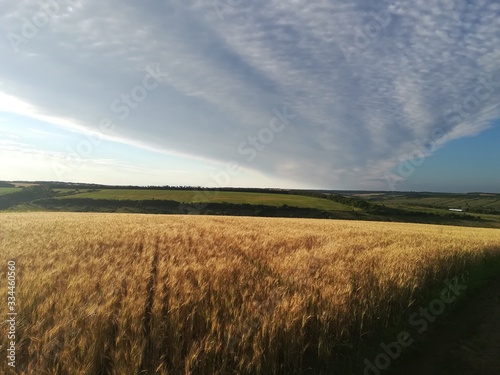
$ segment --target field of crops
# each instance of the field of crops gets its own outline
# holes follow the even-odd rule
[[[259,193],[249,192],[240,192],[189,190],[160,190],[120,189],[103,189],[97,191],[68,195],[59,199],[73,198],[109,199],[116,200],[148,200],[153,199],[162,200],[172,200],[184,203],[198,203],[200,202],[246,204],[278,206],[285,205],[304,208],[312,208],[324,210],[353,211],[353,207],[325,199],[298,195],[286,194]]]
[[[8,194],[10,193],[17,192],[21,190],[20,188],[16,188],[0,187],[0,195]]]
[[[477,270],[500,257],[500,230],[393,223],[295,219],[72,213],[2,213],[0,217],[0,263],[5,270],[10,259],[16,261],[17,331],[17,366],[15,372],[6,363],[8,342],[4,334],[0,335],[0,373],[37,375],[60,374],[76,375],[93,374],[338,374],[362,373],[359,367],[366,355],[378,352],[380,341],[391,337],[404,315],[428,303],[428,299],[445,281],[470,270]],[[0,283],[0,296],[7,296],[7,286],[3,278]],[[0,314],[8,316],[2,300]]]
[[[436,194],[433,196],[426,196],[423,193],[421,197],[403,196],[402,197],[380,194],[378,195],[363,195],[367,198],[383,202],[384,204],[396,206],[417,206],[443,208],[445,209],[452,208],[474,209],[477,208],[488,209],[500,211],[500,195],[496,194]]]

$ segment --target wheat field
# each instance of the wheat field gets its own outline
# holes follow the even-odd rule
[[[13,213],[0,215],[0,265],[3,276],[10,260],[16,261],[17,349],[15,371],[7,365],[6,323],[1,326],[0,372],[6,374],[61,375],[106,374],[346,374],[354,370],[371,346],[398,324],[401,318],[447,279],[484,266],[500,256],[500,230],[410,224],[298,219],[70,213]],[[2,322],[6,312],[7,284],[2,276],[0,287]]]

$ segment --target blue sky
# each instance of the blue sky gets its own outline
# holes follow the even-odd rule
[[[0,149],[0,180],[58,180],[115,184],[278,187],[372,190],[479,191],[500,192],[499,154],[500,119],[500,4],[493,1],[326,1],[171,0],[159,2],[76,0],[13,1],[0,0]]]

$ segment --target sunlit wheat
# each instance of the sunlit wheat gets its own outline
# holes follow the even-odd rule
[[[15,374],[43,375],[48,374],[295,374],[312,367],[317,372],[339,373],[353,366],[365,347],[376,340],[403,315],[447,279],[499,257],[500,251],[500,230],[438,226],[325,220],[102,214],[29,213],[0,215],[0,264],[4,267],[11,258],[18,264],[18,362]],[[7,340],[1,334],[0,373],[14,373],[5,362]],[[0,296],[7,295],[3,277],[0,286]]]

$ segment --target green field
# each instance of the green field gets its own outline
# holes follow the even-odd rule
[[[382,203],[388,205],[411,206],[432,207],[446,209],[454,208],[469,209],[475,209],[473,208],[492,210],[500,210],[500,194],[473,193],[465,194],[439,193],[415,193],[395,192],[393,193],[377,193],[355,194],[361,198],[374,202]]]
[[[0,190],[0,195],[3,195],[16,192],[21,191],[21,188],[12,188],[8,187],[8,188],[1,187]]]
[[[338,211],[353,211],[352,207],[326,199],[305,196],[286,194],[259,193],[247,192],[233,192],[190,190],[145,190],[135,189],[131,190],[125,189],[104,189],[99,191],[89,192],[85,192],[59,197],[59,199],[74,198],[108,199],[113,200],[172,200],[184,203],[196,203],[203,202],[218,203],[247,204],[275,206],[280,206],[285,205],[302,208],[311,208],[323,210]]]
[[[460,194],[397,192],[378,192],[347,195],[332,194],[330,197],[313,192],[276,192],[268,190],[256,191],[222,191],[191,188],[185,190],[168,188],[152,189],[137,187],[120,188],[99,186],[72,187],[60,186],[53,188],[47,186],[35,188],[31,187],[22,189],[10,188],[0,188],[0,211],[52,211],[154,213],[169,214],[183,212],[224,215],[302,217],[387,221],[396,221],[494,228],[500,228],[500,194]],[[463,209],[464,212],[451,212],[450,208]],[[197,204],[206,204],[201,211]],[[7,194],[18,191],[18,194]]]
[[[451,209],[460,209],[464,210],[463,214],[459,212],[453,213],[458,216],[463,215],[471,215],[475,217],[480,217],[483,221],[488,222],[490,226],[500,227],[500,215],[496,214],[500,211],[500,194],[482,194],[478,193],[464,194],[428,193],[401,193],[358,194],[359,196],[371,202],[384,205],[383,206],[404,210],[429,213],[446,216],[452,214]]]
[[[390,200],[391,204],[419,206],[429,206],[447,209],[452,208],[472,208],[470,209],[476,208],[500,210],[500,196],[482,196],[474,195],[469,197],[461,195],[456,197],[449,196],[439,197],[430,197],[414,198],[410,197],[400,198],[394,198]]]

